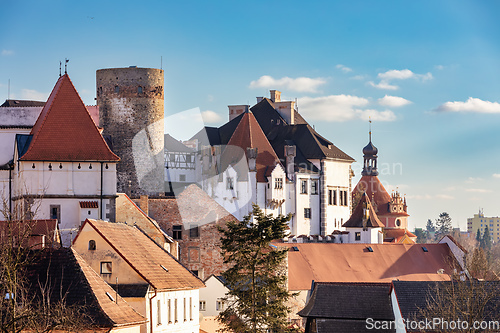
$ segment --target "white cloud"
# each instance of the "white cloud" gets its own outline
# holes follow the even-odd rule
[[[399,89],[399,86],[389,84],[389,83],[385,81],[381,81],[380,83],[376,84],[372,81],[369,81],[368,84],[378,89],[387,90],[395,90]]]
[[[477,98],[469,97],[466,102],[457,101],[451,102],[447,102],[439,106],[435,111],[446,112],[462,112],[485,113],[500,113],[500,103],[496,102],[484,101]]]
[[[443,194],[440,194],[436,195],[437,200],[438,199],[451,200],[455,199],[455,197],[449,195]]]
[[[368,84],[378,89],[391,90],[395,90],[399,89],[399,86],[390,83],[390,81],[395,80],[400,80],[415,79],[419,80],[423,82],[433,79],[433,75],[429,72],[425,74],[419,74],[413,73],[411,70],[406,69],[402,70],[390,70],[386,72],[377,74],[377,76],[381,81],[377,84],[372,81],[368,82]]]
[[[341,64],[337,64],[339,65],[336,65],[336,68],[341,70],[345,73],[351,72],[352,70],[352,69]]]
[[[4,50],[6,49],[2,50],[1,55],[3,56],[7,56],[14,55],[14,51],[12,50]]]
[[[317,92],[318,87],[326,83],[326,79],[322,78],[313,78],[303,77],[295,78],[285,77],[278,79],[272,77],[267,75],[263,75],[257,80],[250,83],[250,88],[275,88],[284,89],[299,92]]]
[[[339,122],[357,119],[367,120],[371,117],[372,120],[381,121],[393,121],[396,117],[393,112],[389,110],[381,111],[370,109],[362,109],[370,103],[366,98],[343,94],[341,95],[333,95],[313,98],[311,97],[304,97],[299,99],[300,112],[307,118],[316,120],[331,121]]]
[[[464,182],[471,184],[477,183],[481,181],[483,181],[483,179],[479,177],[470,177]]]
[[[364,75],[356,75],[352,77],[349,79],[356,80],[364,80],[368,77]]]
[[[401,97],[385,95],[383,98],[378,99],[378,103],[383,106],[394,107],[399,107],[410,104],[413,102]]]
[[[222,119],[222,117],[218,114],[216,112],[209,110],[207,110],[200,113],[205,123],[217,123],[221,121]]]
[[[435,68],[439,70],[443,70],[445,67],[442,65],[436,65]]]
[[[500,178],[500,174],[493,174],[493,177],[496,178]]]
[[[35,90],[27,89],[22,89],[21,93],[21,97],[22,99],[33,100],[44,101],[47,99],[48,95],[49,94],[39,92]]]
[[[471,188],[473,189],[466,189],[466,192],[481,193],[489,193],[493,191],[486,189],[475,188]]]

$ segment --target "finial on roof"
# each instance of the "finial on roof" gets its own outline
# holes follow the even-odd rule
[[[372,133],[371,126],[372,120],[371,122],[371,117],[369,117],[369,140],[371,143],[371,135]]]
[[[62,71],[61,73],[62,69],[62,62],[60,61],[59,76],[60,78],[62,75]]]
[[[67,64],[69,61],[69,59],[65,58],[65,74],[67,74]]]

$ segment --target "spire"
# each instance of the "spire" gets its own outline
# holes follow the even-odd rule
[[[377,165],[377,157],[378,149],[372,144],[372,140],[371,119],[369,121],[369,141],[368,145],[363,148],[364,162],[362,174],[364,177],[365,175],[372,176],[378,176]]]

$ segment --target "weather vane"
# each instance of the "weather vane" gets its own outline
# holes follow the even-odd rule
[[[65,58],[65,74],[67,74],[67,64],[69,61],[69,59]]]

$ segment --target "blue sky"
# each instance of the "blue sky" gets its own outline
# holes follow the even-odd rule
[[[0,101],[7,99],[9,78],[11,98],[45,100],[53,87],[59,74],[59,61],[69,58],[68,73],[85,103],[95,104],[95,70],[102,68],[135,66],[163,68],[165,72],[165,112],[170,123],[181,117],[171,115],[190,109],[199,110],[206,125],[217,126],[227,121],[227,104],[255,104],[255,96],[269,96],[269,89],[281,90],[285,99],[297,99],[300,111],[316,130],[358,161],[362,163],[362,149],[368,142],[368,117],[373,120],[373,142],[379,149],[380,178],[390,191],[397,188],[407,196],[411,228],[424,226],[428,218],[435,220],[442,211],[449,212],[455,226],[466,229],[466,219],[482,208],[487,216],[500,216],[499,194],[500,182],[500,22],[497,17],[500,5],[497,1],[288,1],[259,1],[247,2],[225,1],[3,1],[0,16]],[[186,136],[197,122],[189,121],[177,126]],[[359,177],[359,165],[355,165],[356,181]]]

